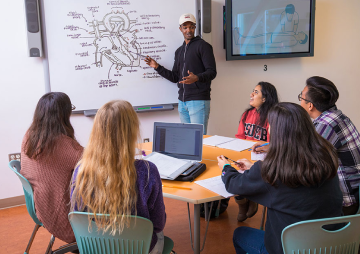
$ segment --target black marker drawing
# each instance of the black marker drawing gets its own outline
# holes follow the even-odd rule
[[[132,29],[136,21],[131,19],[122,11],[112,12],[105,15],[102,21],[95,20],[90,23],[94,30],[94,31],[89,33],[95,35],[94,45],[96,49],[95,56],[95,63],[98,68],[103,66],[104,57],[113,64],[116,69],[120,70],[124,67],[136,67],[140,66],[140,59],[141,49],[137,39],[136,33],[138,33],[138,29]]]

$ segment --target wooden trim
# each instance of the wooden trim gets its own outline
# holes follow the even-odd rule
[[[0,209],[2,209],[25,204],[25,197],[23,194],[22,196],[18,196],[10,198],[2,199],[0,199]]]

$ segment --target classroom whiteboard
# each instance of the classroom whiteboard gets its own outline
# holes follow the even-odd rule
[[[145,63],[143,55],[149,55],[165,67],[171,70],[174,62],[174,53],[184,40],[180,31],[178,21],[181,14],[186,13],[195,13],[195,0],[109,0],[105,1],[93,0],[65,0],[61,1],[43,0],[43,15],[46,32],[46,42],[50,87],[51,91],[59,91],[67,93],[77,110],[98,109],[105,103],[114,99],[122,99],[127,100],[134,106],[178,103],[178,91],[177,84],[172,83],[158,75],[156,71]]]

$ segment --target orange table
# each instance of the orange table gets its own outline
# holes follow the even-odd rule
[[[194,204],[194,254],[200,254],[200,204],[223,199],[223,197],[193,182],[182,182],[178,181],[162,180],[163,185],[168,185],[192,188],[190,190],[163,187],[163,196],[165,197],[183,201]],[[222,155],[234,160],[242,158],[246,158],[250,160],[251,156],[251,152],[247,151],[237,152],[236,151],[203,145],[203,158],[202,163],[206,164],[206,169],[200,176],[196,178],[196,181],[206,179],[220,175],[221,171],[217,164],[217,156]],[[141,144],[141,149],[145,151],[148,155],[152,150],[152,142],[150,142]],[[204,136],[205,138],[210,136]]]

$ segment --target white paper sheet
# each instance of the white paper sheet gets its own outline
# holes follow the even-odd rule
[[[235,139],[233,140],[219,145],[218,147],[221,148],[233,150],[238,151],[242,151],[248,149],[250,149],[254,144],[254,142],[252,141],[248,141],[239,139]]]
[[[154,152],[143,158],[153,163],[157,166],[161,178],[170,179],[174,179],[178,176],[193,164],[192,162],[175,158],[165,155],[158,153]]]
[[[260,160],[263,161],[266,156],[267,153],[263,153],[257,154],[253,152],[251,152],[251,160],[256,161]]]
[[[232,194],[226,191],[224,183],[222,181],[221,176],[218,176],[210,178],[203,180],[195,181],[195,183],[220,195],[226,198],[234,196],[236,194]]]
[[[234,140],[234,138],[227,137],[215,135],[214,136],[206,138],[203,139],[203,143],[204,145],[217,146],[226,142],[228,142]]]

